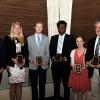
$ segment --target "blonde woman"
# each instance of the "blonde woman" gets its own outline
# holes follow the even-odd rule
[[[4,41],[5,45],[5,49],[7,62],[7,67],[9,76],[10,90],[9,94],[10,96],[10,100],[21,100],[22,92],[22,83],[25,82],[25,70],[24,66],[26,65],[27,61],[28,53],[28,49],[27,42],[24,36],[23,35],[22,31],[22,27],[20,23],[21,22],[13,22],[11,27],[11,31],[9,36],[6,36]]]

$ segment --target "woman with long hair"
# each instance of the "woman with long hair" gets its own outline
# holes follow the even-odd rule
[[[27,41],[26,41],[27,39],[23,36],[22,29],[22,24],[21,26],[20,22],[13,22],[11,28],[10,35],[6,36],[4,40],[5,46],[6,57],[7,65],[8,74],[10,86],[10,90],[9,94],[10,96],[10,100],[21,100],[22,92],[22,83],[25,82],[25,67],[27,63],[28,51]]]

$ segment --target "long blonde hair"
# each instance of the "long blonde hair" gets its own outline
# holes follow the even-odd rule
[[[22,46],[24,43],[24,38],[22,30],[22,26],[20,22],[13,22],[11,26],[10,35],[11,39],[15,38],[14,37],[14,30],[13,32],[14,28],[15,25],[19,25],[21,29],[18,39],[19,39],[19,41],[21,44]]]

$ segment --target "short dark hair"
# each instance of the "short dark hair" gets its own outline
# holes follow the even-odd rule
[[[61,20],[57,22],[57,28],[60,24],[64,24],[66,28],[67,24],[64,20]]]

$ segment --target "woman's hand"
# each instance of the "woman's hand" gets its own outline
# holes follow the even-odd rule
[[[17,59],[12,58],[11,60],[15,63],[13,64],[18,64],[18,63]]]
[[[1,74],[3,71],[3,67],[1,67],[0,72]]]

